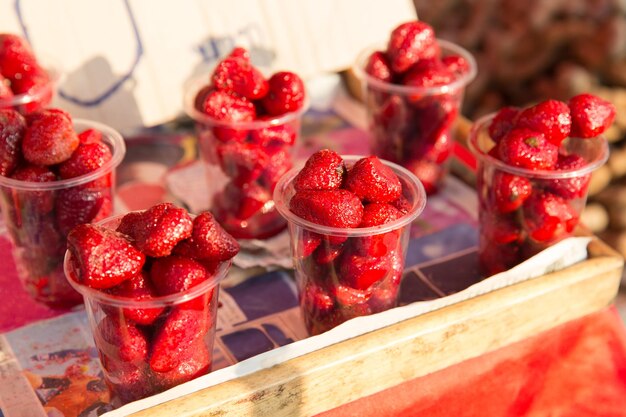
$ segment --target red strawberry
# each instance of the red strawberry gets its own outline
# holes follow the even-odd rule
[[[584,174],[569,178],[565,178],[549,180],[547,186],[550,191],[564,198],[569,199],[580,198],[586,196],[589,183],[591,178],[591,174]],[[560,154],[555,169],[557,171],[572,171],[579,170],[588,165],[584,158],[575,154],[566,155]]]
[[[292,168],[293,164],[291,155],[287,147],[281,146],[283,147],[277,147],[267,148],[266,151],[269,157],[267,164],[260,178],[260,182],[268,189],[270,193],[273,193],[276,185],[280,178],[288,171]]]
[[[517,218],[507,215],[501,215],[483,210],[481,214],[481,234],[489,241],[499,244],[520,243],[523,239],[523,235],[521,227]]]
[[[408,70],[402,80],[402,84],[413,87],[425,88],[441,86],[450,84],[455,80],[455,76],[441,61],[431,60],[427,60],[425,61],[420,61]]]
[[[207,259],[215,261],[225,261],[234,257],[239,251],[239,245],[235,239],[225,231],[215,219],[210,212],[203,212],[196,217],[193,221],[193,228],[191,237],[178,244],[174,251],[175,254],[186,256],[196,259]]]
[[[244,184],[241,188],[230,181],[216,197],[215,202],[217,210],[229,212],[239,219],[246,220],[260,212],[267,203],[271,201],[272,197],[268,190],[255,183]]]
[[[99,130],[90,128],[78,134],[78,138],[80,143],[83,144],[98,143],[102,141],[102,134]]]
[[[441,61],[442,63],[449,71],[457,76],[466,74],[469,72],[470,68],[469,62],[463,57],[459,55],[450,55],[442,58]]]
[[[362,221],[359,227],[370,227],[382,225],[398,219],[403,216],[402,212],[392,205],[385,203],[371,203],[364,206]]]
[[[158,295],[152,283],[148,278],[148,273],[142,270],[140,273],[125,281],[118,285],[107,290],[108,293],[116,296],[133,299],[139,301],[147,301],[152,299]],[[140,325],[148,325],[153,323],[163,311],[164,307],[138,308],[132,308],[128,307],[123,309],[123,314],[126,319]]]
[[[221,167],[225,174],[231,178],[235,184],[241,185],[255,181],[260,177],[268,161],[269,156],[261,146],[251,143],[229,142],[230,143],[218,144],[217,151]]]
[[[304,166],[297,175],[293,178],[293,186],[296,191],[309,190],[334,190],[340,188],[343,182],[346,171],[346,168],[343,159],[334,151],[327,149],[323,149],[310,156]]]
[[[365,202],[372,202],[381,203],[390,202],[396,200],[400,197],[402,190],[402,186],[398,178],[392,169],[383,164],[375,155],[358,160],[348,172],[345,184],[346,189],[353,192],[356,196]]]
[[[100,168],[107,162],[111,160],[112,156],[111,152],[108,146],[101,142],[95,142],[91,143],[81,143],[72,154],[69,159],[59,165],[59,175],[64,179],[76,177],[90,173]],[[110,177],[106,175],[104,181],[105,185],[110,185]]]
[[[505,172],[499,171],[494,173],[491,189],[493,190],[495,203],[497,210],[502,213],[506,213],[514,211],[521,206],[524,201],[529,197],[532,191],[532,187],[528,178],[514,175]]]
[[[412,205],[402,194],[398,199],[390,203],[393,206],[399,210],[403,215],[408,213],[412,210]]]
[[[112,212],[112,200],[110,190],[97,187],[86,187],[77,186],[60,190],[55,201],[55,218],[60,231],[65,235],[77,225],[87,223],[94,222],[109,216]]]
[[[50,212],[54,206],[54,193],[47,191],[30,191],[17,194],[15,200],[21,200],[20,204],[29,206],[27,210],[43,215]],[[57,180],[56,175],[46,167],[34,165],[26,165],[16,168],[10,177],[16,180],[30,182],[36,182],[40,183],[53,182]]]
[[[159,295],[167,295],[185,291],[205,281],[210,278],[202,264],[192,259],[184,257],[172,255],[166,257],[155,259],[150,270],[150,278],[154,285],[156,290]]]
[[[353,239],[354,247],[357,253],[361,255],[366,255],[374,257],[380,257],[392,252],[397,248],[398,241],[400,234],[400,230],[393,230],[385,233],[381,233],[370,236],[357,237]],[[385,224],[401,218],[404,215],[398,209],[391,205],[386,203],[372,203],[364,205],[364,212],[362,221],[359,227],[372,227]]]
[[[20,161],[22,140],[26,127],[26,120],[17,111],[10,109],[0,109],[0,175],[5,176],[9,176],[15,169]]]
[[[271,76],[268,81],[269,85],[269,89],[268,93],[262,100],[263,107],[271,116],[276,116],[295,111],[301,109],[304,104],[305,98],[305,91],[304,84],[297,74],[290,72],[277,72]]]
[[[293,127],[289,123],[284,123],[254,130],[251,130],[250,135],[250,141],[263,147],[267,147],[273,145],[284,145],[291,146],[294,144],[296,137],[296,133]],[[271,117],[262,117],[257,120],[261,121],[266,120],[271,120]]]
[[[322,286],[318,285],[313,281],[308,281],[304,289],[301,294],[301,302],[306,312],[310,315],[318,317],[330,312],[334,306],[334,301],[330,295]]]
[[[215,69],[211,77],[212,85],[219,90],[223,90],[229,92],[233,92],[248,99],[253,100],[260,99],[266,95],[269,89],[268,82],[264,77],[262,73],[252,65],[249,60],[242,58],[230,56],[220,62]]]
[[[253,121],[256,117],[256,113],[255,108],[252,102],[243,97],[240,97],[222,90],[212,90],[206,97],[202,109],[207,115],[216,120],[224,122],[233,123],[248,122]]]
[[[154,394],[154,389],[151,384],[147,383],[148,374],[143,364],[139,364],[124,362],[110,358],[100,352],[100,360],[102,364],[111,394],[117,396],[122,403],[126,403],[138,400]]]
[[[314,259],[316,263],[320,265],[329,264],[335,260],[342,252],[343,248],[343,244],[333,244],[326,242],[323,244],[319,245],[313,254]]]
[[[558,147],[546,139],[545,134],[524,128],[515,128],[508,133],[498,144],[498,151],[501,160],[510,165],[533,170],[539,170],[552,169],[556,164],[558,157]]]
[[[616,109],[612,103],[590,94],[580,94],[570,99],[568,103],[572,120],[571,135],[575,137],[586,138],[593,138],[605,132],[611,126],[616,114]]]
[[[387,82],[392,82],[392,77],[393,75],[390,67],[389,62],[384,52],[380,51],[374,51],[369,57],[365,68],[365,72],[371,76],[382,81]]]
[[[0,109],[5,107],[10,108],[10,101],[13,100],[14,96],[13,92],[10,87],[10,81],[0,74]]]
[[[14,79],[11,86],[15,95],[21,95],[26,94],[37,97],[36,101],[27,102],[18,108],[25,113],[30,113],[41,110],[41,109],[49,104],[52,99],[53,92],[49,77],[46,71],[39,67],[35,67],[29,72],[28,76]]]
[[[497,143],[514,127],[516,119],[520,112],[520,108],[509,106],[499,110],[492,120],[488,128],[489,135],[492,140]]]
[[[297,246],[295,252],[300,254],[302,258],[305,258],[312,254],[319,246],[321,243],[321,236],[318,234],[307,230],[303,230],[301,237],[298,241]]]
[[[242,59],[246,61],[250,61],[250,58],[248,50],[242,47],[235,47],[230,53],[227,57],[228,58],[238,58]]]
[[[523,206],[524,214],[525,226],[529,234],[535,241],[544,242],[557,240],[567,236],[567,234],[572,232],[578,223],[578,215],[574,209],[562,198],[548,192],[542,193],[533,193],[525,202]]]
[[[203,375],[210,371],[212,362],[212,355],[208,350],[205,342],[200,340],[186,347],[185,351],[182,353],[183,357],[177,366],[166,372],[153,372],[155,383],[162,391],[191,380],[195,378]]]
[[[439,164],[435,162],[424,160],[414,159],[404,162],[403,165],[419,179],[428,195],[435,193],[438,189],[440,181],[445,172]]]
[[[34,114],[28,118],[29,125],[25,132],[22,143],[22,150],[24,158],[31,163],[39,165],[52,165],[67,161],[79,144],[79,140],[74,130],[69,114],[57,109],[47,109]]]
[[[401,24],[392,31],[387,47],[387,54],[393,71],[399,73],[406,71],[414,64],[419,61],[437,58],[440,52],[435,36],[433,28],[424,22],[416,21]]]
[[[544,134],[546,139],[553,144],[558,147],[564,139],[570,135],[571,123],[572,125],[569,107],[563,102],[556,100],[547,100],[524,110],[517,116],[516,123],[516,128],[526,128]]]
[[[191,236],[192,226],[192,220],[185,209],[177,207],[170,203],[160,203],[142,212],[124,216],[117,229],[120,232],[132,238],[137,248],[145,254],[152,257],[161,257],[168,256],[176,245],[183,240]]]
[[[337,307],[341,310],[342,318],[341,322],[345,321],[350,318],[363,315],[367,315],[371,313],[368,309],[366,304],[371,297],[372,293],[371,288],[367,288],[362,290],[341,283],[332,287],[331,288],[331,292],[337,303]],[[376,273],[375,271],[371,271],[372,275]]]
[[[350,191],[342,189],[327,191],[311,191],[307,190],[298,192],[291,199],[289,205],[290,210],[296,215],[304,219],[314,223],[326,226],[341,228],[352,228],[356,227],[360,224],[363,213],[363,207],[358,197]]]
[[[26,78],[34,69],[39,67],[32,51],[26,40],[16,35],[10,34],[0,34],[0,71],[2,75],[12,81],[19,78]]]
[[[207,331],[210,323],[205,311],[190,309],[182,309],[174,307],[161,326],[155,333],[150,354],[149,363],[152,370],[158,372],[166,372],[171,370],[178,366],[184,358],[184,354],[190,346],[195,344],[203,338]]]
[[[437,137],[436,137],[434,141],[417,141],[414,154],[411,155],[422,160],[431,161],[440,164],[446,161],[449,157],[452,151],[453,146],[453,142],[448,134],[444,133]]]
[[[96,335],[97,339],[99,335],[103,340],[98,344],[108,357],[117,358],[124,362],[136,362],[145,360],[148,353],[148,343],[145,335],[134,324],[117,318],[112,316],[105,316],[98,324]]]
[[[72,256],[77,281],[93,288],[103,289],[115,286],[139,273],[145,261],[145,256],[140,252],[128,241],[124,235],[104,227],[90,224],[83,224],[75,227],[68,235],[68,249]]]

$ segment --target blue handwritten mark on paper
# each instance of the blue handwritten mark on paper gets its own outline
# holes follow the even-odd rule
[[[265,66],[269,67],[274,57],[274,53],[263,48],[265,36],[260,26],[256,23],[251,23],[236,31],[234,35],[217,37],[212,35],[195,47],[196,52],[200,54],[203,62],[208,63],[214,62],[226,55],[236,46],[241,46],[245,47],[249,50],[252,59],[256,65]]]
[[[77,97],[72,94],[67,92],[60,88],[58,94],[64,99],[80,106],[87,107],[93,107],[99,105],[110,97],[120,89],[126,81],[132,78],[133,74],[139,63],[144,53],[143,43],[142,43],[134,16],[128,0],[122,0],[129,18],[136,46],[133,61],[128,69],[117,76],[115,81],[103,91],[98,93],[95,97],[87,98],[81,98]],[[15,0],[15,11],[24,36],[32,45],[32,41],[29,36],[26,21],[23,14],[22,0]]]

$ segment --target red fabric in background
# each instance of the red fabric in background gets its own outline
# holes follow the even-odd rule
[[[579,417],[596,416],[609,417],[626,416],[626,330],[615,308],[609,308],[568,323],[480,357],[468,360],[432,374],[418,378],[321,414],[317,417],[356,417],[375,416],[379,417],[442,416],[484,417],[505,416]]]

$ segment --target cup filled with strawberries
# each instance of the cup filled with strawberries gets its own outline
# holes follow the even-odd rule
[[[222,228],[209,211],[193,216],[184,209],[169,203],[161,203],[148,209],[109,218],[95,224],[84,224],[76,227],[68,234],[68,249],[65,259],[65,270],[69,283],[83,296],[96,346],[98,350],[106,381],[114,397],[123,404],[158,393],[207,373],[211,370],[219,288],[220,281],[227,275],[232,259],[239,250],[238,242]]]
[[[13,109],[0,109],[0,206],[5,225],[13,245],[12,252],[22,284],[30,295],[36,300],[54,308],[67,308],[80,303],[83,299],[68,285],[63,272],[63,257],[65,252],[67,233],[78,224],[102,220],[112,214],[115,185],[115,170],[125,156],[125,144],[120,134],[109,127],[92,121],[74,119],[64,110],[51,108],[33,112],[25,117]]]
[[[419,180],[404,168],[376,157],[341,156],[332,150],[324,149],[313,154],[301,169],[293,169],[283,176],[276,187],[274,197],[278,210],[288,221],[294,265],[301,310],[308,332],[313,335],[322,333],[352,318],[380,312],[396,306],[402,277],[411,224],[421,214],[426,202],[426,194]]]
[[[479,252],[481,269],[487,276],[509,269],[556,242],[573,235],[586,201],[591,173],[607,161],[608,145],[602,134],[611,124],[615,116],[615,109],[612,104],[591,94],[580,94],[565,102],[557,100],[548,100],[524,108],[506,107],[494,114],[483,117],[473,125],[470,135],[469,145],[478,160],[477,185],[479,204],[480,245]]]
[[[14,34],[0,33],[0,109],[7,108],[12,108],[26,114],[46,107],[52,99],[59,76],[58,70],[49,66],[45,67],[38,60],[27,41],[23,38]]]
[[[292,153],[298,139],[302,115],[308,105],[304,84],[297,74],[284,71],[274,73],[268,78],[250,62],[248,51],[243,48],[235,48],[230,54],[217,64],[210,76],[196,80],[189,85],[185,94],[185,108],[188,115],[195,121],[201,153],[207,168],[211,210],[226,230],[238,239],[264,239],[275,235],[286,228],[286,223],[276,210],[271,196],[279,178],[293,166]]]
[[[358,55],[354,68],[363,85],[363,97],[367,111],[372,139],[372,152],[381,158],[401,165],[416,175],[422,182],[428,194],[435,193],[440,187],[447,170],[453,144],[451,130],[459,114],[466,85],[476,77],[476,62],[470,53],[456,44],[436,38],[433,28],[424,22],[412,21],[400,25],[392,31],[387,43],[368,48]]]

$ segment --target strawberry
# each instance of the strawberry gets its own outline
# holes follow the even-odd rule
[[[107,293],[120,297],[128,298],[138,301],[144,300],[149,301],[158,295],[152,283],[149,279],[147,271],[142,270],[140,273],[125,281],[118,285],[107,290]],[[137,308],[127,307],[123,309],[123,314],[126,319],[140,325],[150,325],[157,319],[164,309],[163,307]]]
[[[235,93],[250,100],[257,100],[263,98],[268,92],[269,87],[268,82],[260,71],[251,65],[250,61],[236,56],[230,56],[219,62],[214,71],[211,78],[212,84],[216,89]]]
[[[556,146],[560,146],[561,142],[570,135],[571,123],[571,119],[569,107],[563,102],[556,100],[547,100],[523,110],[517,117],[515,124],[517,128],[526,128],[543,134],[547,140]]]
[[[270,148],[265,148],[269,158],[266,166],[259,180],[261,184],[267,188],[272,194],[276,185],[280,178],[288,171],[292,168],[293,164],[291,155],[288,148],[283,146],[277,147],[274,146]]]
[[[612,103],[590,94],[580,94],[570,99],[568,103],[572,120],[571,135],[575,137],[586,138],[593,138],[605,132],[610,126],[615,118],[616,112],[615,106]]]
[[[571,233],[578,223],[578,214],[563,198],[548,192],[534,193],[524,202],[523,208],[525,227],[532,239],[539,242],[543,242],[554,241],[565,237],[567,233]]]
[[[402,73],[409,69],[412,65],[421,60],[425,60],[437,58],[440,53],[433,29],[430,25],[419,21],[412,21],[400,25],[392,31],[387,47],[387,55],[389,59],[392,70],[397,73]]]
[[[374,51],[369,57],[365,68],[365,72],[371,76],[384,82],[392,82],[393,74],[390,67],[389,62],[384,52],[380,51]]]
[[[10,85],[10,81],[0,74],[0,108],[6,107],[10,108],[10,101],[14,99],[14,95],[11,89]]]
[[[503,215],[483,210],[481,213],[481,223],[482,227],[481,232],[484,237],[489,241],[499,244],[520,243],[523,239],[523,232],[518,220],[513,216],[507,214]]]
[[[331,287],[331,293],[334,297],[343,317],[342,318],[342,322],[353,317],[370,314],[366,304],[369,300],[372,294],[371,288],[366,288],[362,290],[343,283],[340,283]],[[372,270],[365,274],[376,274],[376,271]]]
[[[402,80],[402,84],[413,87],[423,88],[427,88],[447,85],[453,82],[455,78],[454,73],[449,70],[441,61],[435,60],[427,60],[423,61],[420,61],[413,66],[407,71]]]
[[[313,191],[307,190],[297,192],[290,201],[289,206],[290,210],[296,215],[304,219],[314,223],[326,226],[341,228],[353,228],[358,226],[361,222],[363,211],[363,206],[357,196],[348,190],[338,189],[339,190],[321,191]]]
[[[153,372],[154,382],[161,390],[165,390],[203,375],[210,371],[212,362],[212,355],[208,350],[206,344],[203,340],[193,342],[180,354],[184,357],[179,361],[179,364],[172,369],[166,372]]]
[[[184,354],[190,346],[202,339],[207,332],[210,320],[204,311],[189,309],[181,309],[174,306],[170,313],[166,318],[161,326],[157,329],[153,339],[152,345],[149,357],[149,365],[152,370],[158,372],[167,372],[177,367],[184,358]]]
[[[532,191],[532,187],[528,178],[514,175],[501,171],[494,172],[491,189],[493,191],[495,206],[500,213],[506,213],[514,211],[519,208],[530,195]]]
[[[362,256],[352,251],[345,251],[339,261],[339,272],[340,282],[352,288],[360,290],[367,290],[375,283],[384,278],[390,273],[392,267],[387,256]]]
[[[161,257],[168,256],[177,244],[191,236],[192,228],[192,220],[185,209],[177,207],[170,203],[160,203],[142,212],[124,216],[116,230],[130,237],[138,249],[146,255],[153,257]]]
[[[111,316],[105,316],[98,324],[96,335],[96,339],[99,335],[103,340],[98,344],[108,357],[117,358],[124,362],[138,362],[146,359],[148,352],[148,342],[144,333],[133,324],[124,320]]]
[[[398,178],[391,168],[386,166],[374,155],[358,160],[348,172],[345,184],[345,188],[353,193],[359,198],[365,202],[372,202],[381,203],[390,202],[396,200],[400,197],[402,190],[402,186]]]
[[[359,227],[370,227],[382,225],[396,220],[403,216],[403,213],[391,204],[383,203],[372,203],[364,205],[362,221]]]
[[[269,90],[267,94],[262,100],[263,106],[269,115],[276,116],[291,112],[295,112],[303,107],[305,99],[305,89],[304,84],[297,74],[290,72],[277,72],[271,76],[268,82],[269,86]]]
[[[17,79],[23,78],[27,78],[31,72],[39,66],[29,44],[22,38],[16,35],[10,34],[0,34],[0,73],[12,82]]]
[[[54,204],[54,193],[47,191],[29,191],[16,194],[16,201],[20,201],[21,208],[33,213],[44,215],[52,211]],[[15,169],[10,177],[16,180],[28,182],[46,183],[56,181],[56,175],[46,167],[34,165],[24,165]]]
[[[221,167],[225,174],[231,178],[235,184],[240,186],[257,180],[261,175],[268,161],[269,156],[261,146],[251,143],[229,142],[230,143],[218,144],[217,148],[217,152]]]
[[[268,190],[254,182],[238,187],[232,182],[229,182],[220,193],[216,196],[215,203],[217,209],[232,213],[236,217],[242,220],[246,220],[260,212],[266,204],[271,201],[272,197]]]
[[[239,251],[239,245],[235,239],[224,230],[214,218],[211,213],[207,211],[200,214],[193,220],[193,227],[191,237],[179,243],[175,248],[174,253],[179,255],[186,256],[196,259],[207,259],[215,261],[225,261],[234,257]]]
[[[390,204],[400,211],[403,215],[408,213],[410,212],[412,208],[412,204],[402,195],[396,200],[391,202]]]
[[[520,108],[509,106],[499,110],[492,120],[488,128],[489,135],[492,140],[497,143],[514,127],[517,117],[520,112]]]
[[[234,47],[227,57],[228,58],[238,58],[242,59],[246,61],[250,61],[250,57],[249,52],[246,48],[242,47]]]
[[[290,124],[284,123],[285,124],[272,125],[268,127],[252,130],[250,132],[250,141],[263,147],[268,147],[274,145],[283,145],[290,146],[294,145],[296,137],[296,132]],[[268,121],[272,119],[269,117],[260,117],[258,121]]]
[[[558,157],[558,147],[548,140],[544,134],[525,128],[515,128],[508,133],[500,142],[498,146],[499,158],[504,162],[510,165],[533,170],[541,170],[552,169],[556,164]]]
[[[296,191],[309,190],[334,190],[340,188],[345,178],[346,168],[343,159],[334,151],[327,149],[323,149],[310,156],[303,167],[293,180],[293,186]]]
[[[323,244],[319,245],[313,254],[314,259],[316,263],[321,265],[325,264],[329,264],[333,262],[342,252],[343,248],[343,244],[331,244],[326,242]]]
[[[414,159],[404,162],[405,168],[414,174],[420,181],[424,187],[427,195],[433,194],[438,190],[440,181],[445,172],[438,163],[425,160]]]
[[[151,384],[146,382],[148,375],[145,365],[119,361],[104,355],[100,351],[100,359],[111,394],[119,398],[122,403],[126,403],[138,400],[154,394],[154,389]]]
[[[301,254],[302,258],[305,258],[312,254],[320,245],[322,240],[320,235],[316,233],[307,230],[303,230],[300,238],[297,243],[298,248],[293,252]]]
[[[112,156],[111,152],[108,146],[101,142],[95,142],[91,143],[81,143],[67,160],[60,164],[58,168],[60,177],[63,179],[73,178],[90,173],[102,167],[107,162],[111,160]],[[104,179],[104,185],[110,185],[110,177],[106,174]]]
[[[150,271],[150,278],[156,290],[159,295],[169,295],[185,291],[209,279],[210,277],[203,265],[192,259],[173,255],[156,259],[153,261]]]
[[[37,100],[29,102],[19,106],[19,110],[26,114],[41,110],[44,107],[49,104],[52,99],[53,91],[48,74],[45,70],[39,67],[34,67],[26,77],[14,78],[11,85],[14,95],[22,95],[27,94],[33,96],[38,96]]]
[[[233,123],[250,122],[254,120],[256,116],[256,111],[252,102],[243,97],[237,96],[226,91],[218,90],[213,90],[206,95],[202,108],[202,111],[212,118],[218,121],[228,123]]]
[[[310,315],[318,317],[330,312],[334,306],[334,302],[331,296],[326,289],[312,281],[307,281],[305,287],[301,293],[300,297],[304,310]]]
[[[90,128],[78,134],[78,138],[80,143],[83,144],[98,143],[102,141],[102,134],[99,130]]]
[[[582,198],[586,196],[589,183],[591,178],[591,174],[585,174],[567,178],[548,180],[547,188],[552,192],[566,199]],[[585,159],[578,155],[574,154],[567,155],[559,154],[555,170],[558,171],[572,171],[579,170],[588,165]]]
[[[33,114],[28,119],[29,125],[26,130],[22,142],[22,150],[24,158],[31,163],[38,165],[54,165],[65,161],[70,158],[72,154],[79,144],[79,140],[74,130],[69,114],[57,109],[47,109]]]
[[[452,151],[453,143],[449,135],[444,133],[437,137],[436,137],[434,141],[416,141],[415,152],[410,156],[423,160],[434,162],[441,165],[444,162],[450,157]]]
[[[463,57],[459,55],[450,55],[441,58],[442,63],[450,72],[456,76],[463,75],[468,73],[470,69],[470,65],[468,61]]]
[[[106,218],[112,214],[112,197],[109,188],[75,186],[68,188],[59,190],[55,203],[55,219],[60,231],[65,235],[77,225],[87,223],[94,222]]]
[[[130,243],[123,234],[103,227],[91,224],[83,224],[75,227],[68,235],[68,249],[72,255],[75,277],[77,281],[93,288],[102,289],[114,287],[124,281],[131,278],[139,273],[145,261],[145,256]]]
[[[8,176],[17,168],[21,155],[21,146],[22,140],[26,127],[26,120],[17,111],[10,109],[0,109],[0,175],[4,176]]]

